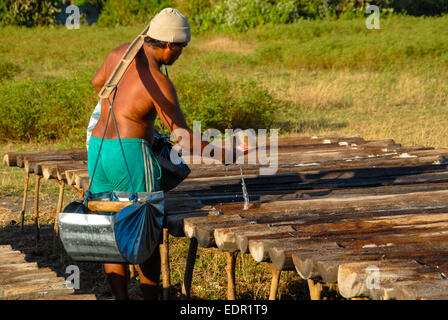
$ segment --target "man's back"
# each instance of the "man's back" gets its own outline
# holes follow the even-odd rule
[[[118,85],[113,107],[117,122],[120,138],[142,138],[152,143],[154,132],[154,122],[158,111],[162,120],[169,129],[175,127],[186,127],[185,119],[177,101],[177,96],[173,85],[161,71],[158,64],[147,47],[143,46],[134,59]],[[127,49],[130,44],[124,44],[111,51],[103,65],[99,70],[92,81],[97,91],[103,86]],[[101,116],[91,136],[102,137],[106,123],[109,106],[107,101],[103,99]],[[117,135],[112,118],[110,118],[105,139],[116,139]],[[112,93],[110,99],[114,98]]]

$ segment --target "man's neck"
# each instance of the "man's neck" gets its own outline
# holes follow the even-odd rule
[[[148,45],[143,45],[143,49],[148,62],[150,68],[155,68],[160,69],[163,64],[160,54],[160,51]]]

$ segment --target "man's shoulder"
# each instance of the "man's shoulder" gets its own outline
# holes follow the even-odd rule
[[[115,57],[117,56],[121,57],[126,51],[130,45],[130,43],[124,43],[110,51],[109,56]]]

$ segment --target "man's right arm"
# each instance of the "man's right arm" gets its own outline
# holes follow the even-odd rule
[[[171,81],[162,74],[156,80],[161,91],[153,95],[153,99],[158,115],[166,127],[175,134],[178,142],[183,148],[189,148],[190,152],[194,152],[193,147],[195,145],[201,145],[200,149],[201,155],[203,150],[209,143],[201,139],[200,135],[195,135],[193,131],[188,126],[186,122],[185,117],[180,107],[176,91]],[[182,141],[183,135],[176,135],[176,131],[179,130],[188,134],[188,141]],[[230,151],[223,148],[222,151],[222,158],[221,160],[224,165],[225,162],[225,153]],[[233,153],[233,163],[236,159],[236,151],[234,148]]]

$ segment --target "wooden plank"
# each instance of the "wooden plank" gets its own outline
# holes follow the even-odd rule
[[[77,158],[71,160],[87,160],[87,150],[84,148],[79,148],[77,149],[64,149],[58,150],[38,151],[37,153],[27,154],[26,153],[17,155],[16,160],[16,165],[21,168],[23,168],[25,164],[26,159],[32,160],[36,159],[43,158],[41,161],[45,160],[45,156],[46,157],[60,156],[65,155],[63,156],[71,155]]]
[[[244,234],[248,236],[253,235],[267,235],[271,234],[282,233],[295,232],[295,229],[291,226],[281,226],[262,224],[264,225],[258,225],[256,224],[247,226],[247,225],[224,228],[216,228],[214,231],[214,237],[217,247],[222,251],[227,251],[232,252],[238,250],[237,240],[237,234]],[[248,250],[241,250],[244,254]],[[296,223],[299,221],[291,221],[291,223]]]
[[[414,151],[394,154],[384,154],[371,158],[338,159],[325,161],[317,162],[315,160],[311,162],[303,162],[297,161],[297,157],[293,156],[287,158],[296,160],[296,161],[284,163],[285,160],[283,156],[279,157],[277,167],[277,173],[305,172],[310,171],[316,171],[338,169],[363,168],[376,166],[377,167],[408,166],[426,164],[442,164],[447,162],[447,154],[438,150],[430,150],[432,154],[424,155],[413,155]],[[219,165],[204,165],[188,164],[192,171],[186,181],[202,177],[206,177],[232,175],[239,175],[239,165],[230,165],[226,167]],[[260,173],[260,165],[248,165],[246,160],[242,166],[244,174],[256,174]]]
[[[10,152],[4,155],[3,159],[3,163],[8,166],[13,167],[13,166],[17,166],[17,157],[20,156],[25,157],[23,156],[29,155],[38,154],[42,152],[43,151],[24,151],[22,152]]]
[[[430,280],[408,281],[400,281],[393,284],[395,295],[397,300],[421,300],[425,299],[432,300],[448,300],[448,282],[444,279],[439,280]]]
[[[53,273],[56,278],[57,275],[53,270],[47,267],[43,267],[45,268],[36,268],[32,270],[22,269],[24,270],[16,270],[1,272],[0,275],[0,279],[7,279],[10,277],[33,274],[48,273],[54,272]]]
[[[23,253],[16,251],[7,251],[5,252],[0,252],[0,264],[3,263],[11,263],[12,261],[17,262],[25,262],[25,256]]]
[[[291,191],[308,190],[319,188],[359,188],[364,187],[426,183],[448,182],[448,174],[446,173],[445,166],[438,166],[440,171],[436,172],[413,173],[408,169],[409,174],[402,172],[404,168],[391,170],[390,174],[384,171],[375,173],[375,169],[369,170],[363,169],[358,172],[354,171],[338,171],[321,173],[313,175],[309,174],[280,174],[269,176],[244,176],[249,195],[255,192],[269,192],[274,191],[287,193]],[[195,192],[199,194],[206,192],[212,191],[216,193],[230,193],[232,194],[241,193],[241,176],[210,179],[209,181],[197,181],[191,182],[176,190],[187,192],[191,194]]]
[[[399,281],[419,279],[428,280],[435,280],[440,279],[440,274],[433,269],[426,266],[423,266],[412,260],[393,260],[381,261],[374,260],[368,261],[349,263],[340,266],[338,276],[338,286],[340,294],[345,298],[362,297],[370,297],[374,299],[395,299],[394,283]]]
[[[87,156],[86,152],[81,152],[77,153],[67,154],[45,155],[38,155],[28,156],[24,157],[23,161],[23,165],[26,172],[30,173],[34,173],[42,176],[42,171],[41,166],[43,162],[58,161],[62,162],[65,161],[74,161],[78,160],[79,161],[83,160],[85,161],[87,160]]]
[[[75,179],[75,184],[74,184],[76,188],[84,190],[88,190],[90,185],[90,180],[88,172],[87,174],[76,174]]]
[[[0,245],[0,252],[11,251],[14,249],[10,246],[12,245]]]
[[[295,247],[301,247],[304,240],[315,241],[335,241],[339,244],[348,247],[359,246],[362,242],[362,245],[373,244],[376,242],[381,242],[405,241],[417,236],[423,238],[425,237],[430,238],[438,236],[444,237],[445,241],[448,237],[448,225],[445,223],[436,223],[432,224],[428,224],[423,227],[400,227],[384,231],[380,230],[376,230],[376,232],[354,233],[325,234],[311,235],[308,233],[297,232],[297,236],[283,237],[276,239],[269,239],[249,240],[249,250],[254,259],[258,262],[269,260],[269,250],[274,247],[283,248],[285,250],[290,249],[295,250]]]
[[[280,137],[277,142],[279,146],[289,146],[291,145],[296,146],[300,145],[304,146],[309,145],[332,144],[339,143],[356,144],[362,144],[370,142],[365,140],[361,137],[356,135],[352,136],[345,136],[327,135],[324,136],[302,136]],[[270,139],[266,139],[266,145],[269,146],[270,144]],[[390,145],[390,141],[386,143]]]
[[[336,250],[328,250],[324,247],[323,249],[311,251],[296,250],[292,252],[292,259],[296,270],[302,278],[307,279],[318,277],[322,278],[326,283],[333,283],[337,281],[338,271],[339,266],[345,263],[350,262],[370,260],[401,259],[412,258],[416,259],[427,256],[437,256],[447,253],[445,248],[448,243],[448,237],[431,242],[426,238],[419,239],[417,236],[417,239],[408,238],[406,242],[397,243],[391,242],[384,245],[378,245],[361,246],[354,248],[340,248]]]
[[[52,179],[65,180],[65,175],[63,174],[66,170],[87,169],[87,161],[83,160],[75,161],[53,162],[46,162],[40,163],[42,173],[44,178],[48,180],[48,179]]]
[[[372,163],[384,160],[392,160],[396,162],[411,163],[419,163],[418,156],[411,154],[416,151],[414,148],[406,147],[391,151],[380,149],[369,149],[361,150],[354,148],[341,149],[340,151],[322,152],[314,151],[313,150],[287,153],[269,154],[268,159],[276,160],[278,172],[282,172],[284,168],[294,171],[322,170],[324,167],[328,168],[341,166],[354,167],[359,167],[361,163],[363,167],[373,166],[368,162]],[[219,164],[189,164],[192,171],[188,179],[202,176],[206,177],[228,175],[232,173],[238,174],[239,170],[239,165],[230,165],[226,167]],[[448,152],[444,150],[424,150],[428,153],[420,155],[423,157],[433,157],[430,163],[442,163],[447,161],[445,159]],[[248,164],[249,156],[246,156],[242,166],[245,173],[255,174],[260,172],[260,162],[255,162],[259,164]],[[319,158],[319,162],[315,161]]]
[[[88,174],[88,170],[86,169],[75,169],[73,170],[67,170],[64,172],[66,179],[68,185],[75,185],[76,177],[81,174]]]
[[[58,278],[52,281],[45,279],[42,281],[30,283],[25,283],[19,286],[16,284],[5,285],[0,287],[0,299],[12,299],[16,300],[23,299],[33,299],[43,297],[49,297],[52,295],[56,295],[58,296],[66,294],[72,294],[74,291],[74,289],[70,289],[66,287],[65,280],[62,278]]]
[[[28,284],[37,282],[42,281],[49,281],[53,280],[57,278],[57,274],[52,271],[28,272],[23,274],[12,273],[8,273],[6,277],[0,275],[0,287],[7,285],[16,285],[20,286],[24,283]]]
[[[270,225],[248,225],[226,228],[219,228],[215,229],[214,236],[218,247],[222,250],[239,250],[245,253],[248,249],[248,244],[249,238],[255,239],[278,234],[287,236],[288,235],[293,236],[299,232],[315,232],[332,231],[343,230],[341,231],[354,230],[357,232],[362,232],[362,228],[371,228],[383,226],[392,226],[423,223],[448,221],[448,214],[439,213],[437,214],[430,214],[426,213],[420,215],[416,214],[406,215],[385,216],[376,217],[372,220],[361,217],[354,217],[351,219],[347,216],[335,216],[327,218],[325,223],[316,223],[316,219],[305,217],[300,218],[302,219],[287,221],[288,225],[281,227],[286,229],[281,229],[280,226]]]
[[[33,299],[36,300],[97,300],[95,294],[67,294],[63,295],[49,296]]]
[[[234,211],[241,213],[237,216],[229,217],[229,213],[236,207],[231,205],[216,206],[216,208],[224,213],[224,216],[212,217],[188,218],[184,220],[184,231],[188,238],[195,237],[203,247],[207,247],[215,245],[214,234],[214,230],[218,228],[225,228],[245,225],[249,226],[255,224],[272,223],[291,220],[297,220],[313,214],[318,215],[341,213],[353,213],[360,214],[364,210],[375,208],[376,212],[370,213],[373,215],[388,215],[384,210],[390,211],[396,208],[427,208],[446,205],[445,199],[448,191],[442,191],[408,193],[410,194],[390,195],[370,196],[354,198],[305,200],[287,201],[280,201],[250,205],[248,211],[236,210]]]
[[[5,272],[15,271],[20,270],[34,270],[38,268],[37,263],[35,262],[27,262],[25,263],[9,263],[1,264],[0,267],[0,272],[4,273]]]

